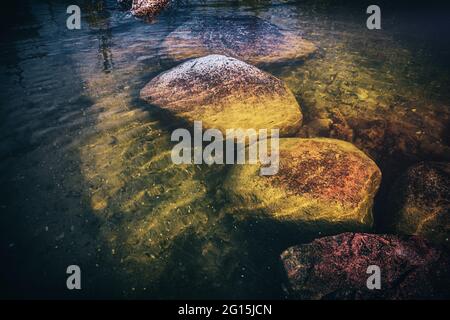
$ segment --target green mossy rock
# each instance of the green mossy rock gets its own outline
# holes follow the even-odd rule
[[[372,204],[381,180],[381,172],[375,163],[361,151],[350,143],[334,139],[320,138],[309,139],[295,138],[279,139],[279,146],[280,164],[278,173],[272,176],[259,176],[260,164],[254,165],[237,165],[232,168],[224,186],[234,204],[233,212],[246,216],[243,218],[267,218],[279,221],[286,221],[299,223],[304,227],[304,231],[310,230],[314,232],[333,233],[344,230],[365,230],[370,228],[372,224]]]
[[[227,129],[280,129],[280,135],[291,135],[296,133],[301,125],[302,115],[300,108],[293,94],[281,80],[246,63],[236,59],[220,55],[211,55],[204,57],[187,61],[159,75],[150,81],[141,91],[141,98],[151,104],[169,111],[173,114],[189,122],[202,121],[204,129],[213,128],[218,129],[225,133]]]

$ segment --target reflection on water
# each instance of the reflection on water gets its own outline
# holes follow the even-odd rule
[[[49,1],[27,1],[23,9],[14,11],[8,22],[15,32],[1,42],[1,76],[0,165],[2,184],[1,248],[5,263],[1,281],[8,287],[1,293],[7,296],[78,296],[64,290],[66,266],[79,263],[83,271],[84,289],[81,296],[176,298],[184,297],[275,298],[284,297],[276,258],[282,249],[292,243],[304,241],[298,231],[257,221],[237,221],[227,213],[228,203],[220,185],[229,169],[225,166],[172,165],[170,133],[178,125],[166,119],[139,100],[139,91],[153,76],[177,63],[161,54],[159,47],[165,36],[186,20],[207,15],[256,15],[284,28],[297,31],[321,48],[316,55],[303,63],[272,64],[261,66],[285,81],[298,98],[305,115],[305,126],[299,134],[303,136],[330,136],[352,141],[375,158],[388,181],[404,166],[419,159],[450,159],[448,140],[448,66],[441,59],[449,49],[441,46],[436,52],[435,43],[405,35],[402,17],[385,21],[385,30],[373,32],[364,29],[364,18],[354,13],[356,9],[330,9],[325,2],[301,4],[279,1],[192,1],[174,6],[150,24],[135,19],[118,7],[114,1],[90,1],[81,3],[83,15],[82,30],[65,30],[66,4]],[[323,130],[323,123],[331,124],[331,130]]]
[[[109,20],[110,16],[109,12],[106,8],[105,1],[94,1],[86,1],[84,6],[87,13],[86,18],[85,18],[91,30],[95,30],[98,35],[99,48],[99,52],[103,60],[103,71],[107,73],[112,69],[113,65],[111,47],[113,45],[111,41],[112,35]]]

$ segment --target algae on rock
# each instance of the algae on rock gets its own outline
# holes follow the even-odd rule
[[[296,222],[302,225],[304,231],[331,233],[343,230],[364,230],[370,228],[372,224],[372,203],[381,181],[381,173],[375,163],[361,151],[350,143],[338,140],[322,138],[311,139],[291,138],[279,139],[279,158],[280,163],[279,172],[272,176],[259,176],[260,164],[235,166],[231,171],[225,183],[225,187],[233,204],[233,211],[239,215],[239,211],[248,212],[243,218],[266,218],[282,221]]]

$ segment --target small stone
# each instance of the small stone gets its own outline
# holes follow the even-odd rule
[[[364,89],[360,88],[358,88],[356,94],[360,100],[366,100],[368,97],[368,91]]]
[[[63,232],[54,239],[57,241],[62,240],[64,238],[65,234],[64,232]]]

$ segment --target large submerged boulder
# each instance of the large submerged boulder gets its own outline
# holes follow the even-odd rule
[[[450,297],[450,279],[448,272],[450,265],[449,256],[418,237],[405,238],[389,235],[381,235],[358,233],[345,233],[336,236],[320,238],[310,243],[289,248],[281,254],[281,259],[288,277],[288,290],[292,297],[303,299],[431,299],[446,298]],[[367,285],[368,278],[376,272],[374,268],[369,266],[379,266],[381,285],[380,289],[375,288],[369,289]]]
[[[393,218],[393,231],[410,235],[421,235],[432,241],[450,246],[449,237],[450,239],[450,163],[440,162],[423,162],[409,168],[403,176],[401,176],[392,189],[391,202],[391,215]]]
[[[237,215],[244,213],[244,218],[260,217],[283,221],[295,222],[301,225],[303,234],[308,231],[325,234],[357,230],[366,230],[372,226],[372,204],[381,180],[381,172],[375,163],[361,151],[350,143],[338,140],[323,138],[306,139],[298,138],[279,139],[279,172],[271,176],[261,176],[259,171],[261,164],[252,165],[248,164],[233,167],[224,185],[234,206],[234,211]]]
[[[281,80],[246,63],[233,58],[220,55],[210,55],[205,57],[187,61],[159,75],[153,79],[142,89],[140,94],[141,98],[151,104],[167,110],[173,114],[187,121],[203,121],[203,128],[215,128],[224,132],[228,129],[279,129],[281,135],[294,134],[301,125],[302,115],[298,104],[293,94]]]
[[[244,15],[236,16],[208,16],[197,18],[187,22],[168,35],[162,46],[169,56],[176,60],[203,56],[209,54],[221,54],[234,57],[253,64],[277,62],[291,60],[304,59],[316,50],[315,45],[297,34],[283,30],[273,24],[254,16]]]

